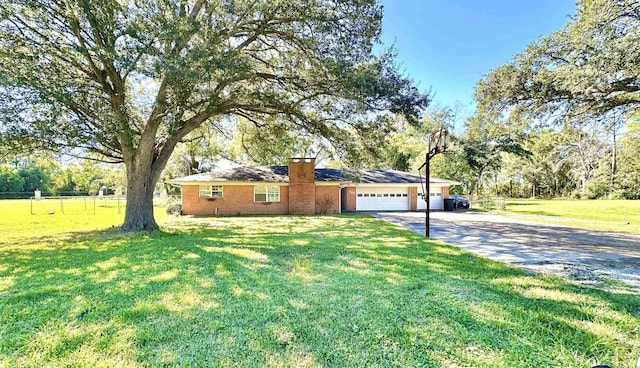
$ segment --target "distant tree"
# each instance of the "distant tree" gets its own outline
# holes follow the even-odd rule
[[[564,122],[568,119],[576,121],[586,121],[594,118],[601,118],[614,111],[623,112],[632,111],[640,107],[640,34],[640,7],[637,0],[579,0],[578,12],[564,28],[529,45],[527,49],[508,63],[494,70],[477,84],[475,97],[482,108],[497,111],[509,111],[513,114],[528,114]]]
[[[78,164],[74,164],[68,168],[72,170],[72,180],[75,184],[75,191],[87,192],[91,195],[97,195],[100,189],[104,187],[110,191],[124,190],[124,186],[126,185],[124,165],[108,165],[92,160],[87,159],[82,161]]]
[[[451,144],[448,148],[445,154],[436,155],[431,161],[430,166],[431,176],[460,182],[461,186],[456,186],[451,189],[452,193],[463,194],[467,194],[471,193],[473,184],[475,183],[475,175],[467,161],[460,138],[454,135],[451,140]]]
[[[564,150],[569,135],[550,129],[540,129],[529,131],[522,147],[529,153],[525,155],[517,155],[507,154],[503,159],[503,164],[499,171],[501,191],[510,196],[515,197],[544,195],[549,196],[557,196],[568,195],[574,187],[574,183],[571,171],[573,167]]]
[[[21,168],[18,172],[23,181],[23,185],[22,192],[33,192],[36,190],[40,190],[43,195],[51,195],[52,181],[51,173],[44,167],[38,165],[34,162],[29,162],[26,166]]]
[[[20,175],[17,169],[13,167],[6,165],[0,165],[0,192],[23,192],[24,180]]]
[[[53,178],[53,191],[58,195],[67,194],[67,193],[79,191],[78,185],[76,182],[76,172],[74,171],[74,167],[70,166],[56,171]]]
[[[505,152],[523,156],[531,154],[521,145],[525,138],[523,124],[509,124],[492,114],[488,114],[478,110],[475,115],[469,118],[465,125],[466,131],[461,143],[465,158],[471,174],[468,179],[469,194],[474,193],[481,195],[483,182],[487,179],[486,175],[496,172],[500,169]]]
[[[169,179],[179,176],[183,176],[195,174],[210,170],[214,167],[216,161],[223,157],[227,156],[226,152],[230,149],[229,136],[224,141],[220,141],[220,132],[208,126],[201,126],[189,135],[176,149],[167,166],[172,175]]]
[[[391,129],[387,131],[377,130],[366,136],[362,136],[352,144],[352,151],[341,156],[341,161],[352,167],[387,168],[405,171],[415,171],[424,163],[427,146],[427,139],[429,135],[442,127],[448,128],[452,137],[456,134],[453,129],[456,122],[460,119],[462,114],[460,110],[441,106],[430,106],[424,113],[416,124],[410,123],[401,116],[392,117],[390,124]],[[438,171],[440,176],[453,179],[454,174],[447,172],[447,165],[442,165]],[[451,155],[448,155],[446,161],[450,162]]]
[[[563,162],[567,162],[571,167],[570,173],[575,177],[581,195],[586,195],[589,182],[592,179],[594,171],[599,167],[599,159],[608,155],[606,145],[600,140],[595,131],[590,132],[583,129],[579,129],[572,127],[567,127],[563,132],[565,135],[564,143],[559,147],[559,154]]]
[[[640,199],[640,155],[637,153],[640,152],[640,122],[634,118],[627,126],[625,133],[622,136],[619,154],[619,165],[617,177],[616,186],[619,192],[617,196],[621,198],[630,199]]]
[[[0,2],[0,110],[2,146],[15,150],[37,147],[82,155],[87,152],[98,153],[109,162],[124,163],[127,177],[127,202],[123,229],[133,231],[158,229],[153,214],[153,192],[163,170],[177,145],[204,123],[226,130],[238,117],[250,122],[261,130],[269,130],[264,121],[275,120],[290,130],[325,137],[337,145],[351,140],[360,132],[383,129],[381,117],[387,112],[398,113],[415,122],[421,109],[427,105],[428,97],[417,90],[410,80],[398,74],[390,51],[374,57],[372,50],[381,33],[382,6],[375,0],[225,0],[212,2],[203,0],[167,1],[141,0],[85,0],[73,1],[30,0]]]

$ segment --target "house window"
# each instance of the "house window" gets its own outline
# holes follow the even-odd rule
[[[200,185],[199,188],[199,197],[202,198],[222,198],[223,196],[223,186],[219,185]]]
[[[268,186],[254,186],[254,202],[280,202],[280,186],[270,185],[272,186],[266,185]]]

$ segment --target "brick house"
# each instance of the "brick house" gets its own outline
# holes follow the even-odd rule
[[[338,213],[348,211],[409,211],[424,210],[425,204],[420,176],[410,173],[392,170],[359,170],[355,171],[323,168],[315,168],[315,158],[291,158],[287,166],[248,166],[208,172],[170,180],[172,184],[180,185],[182,190],[182,213],[188,215],[229,214],[297,214],[306,215],[320,213]],[[450,186],[458,183],[431,177],[430,209],[443,209],[442,199],[448,197]]]

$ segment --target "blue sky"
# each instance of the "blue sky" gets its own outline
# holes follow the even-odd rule
[[[432,90],[435,103],[452,107],[458,101],[472,109],[473,103],[473,90],[476,82],[491,70],[507,62],[516,54],[524,50],[529,43],[564,26],[576,9],[575,0],[536,0],[532,1],[512,0],[382,0],[384,10],[382,42],[387,46],[395,44],[398,54],[397,60],[405,73],[418,83],[421,90]]]

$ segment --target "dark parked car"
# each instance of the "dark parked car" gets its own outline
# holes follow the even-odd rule
[[[450,195],[449,198],[454,200],[454,208],[469,208],[470,204],[470,202],[466,199],[458,195]]]

